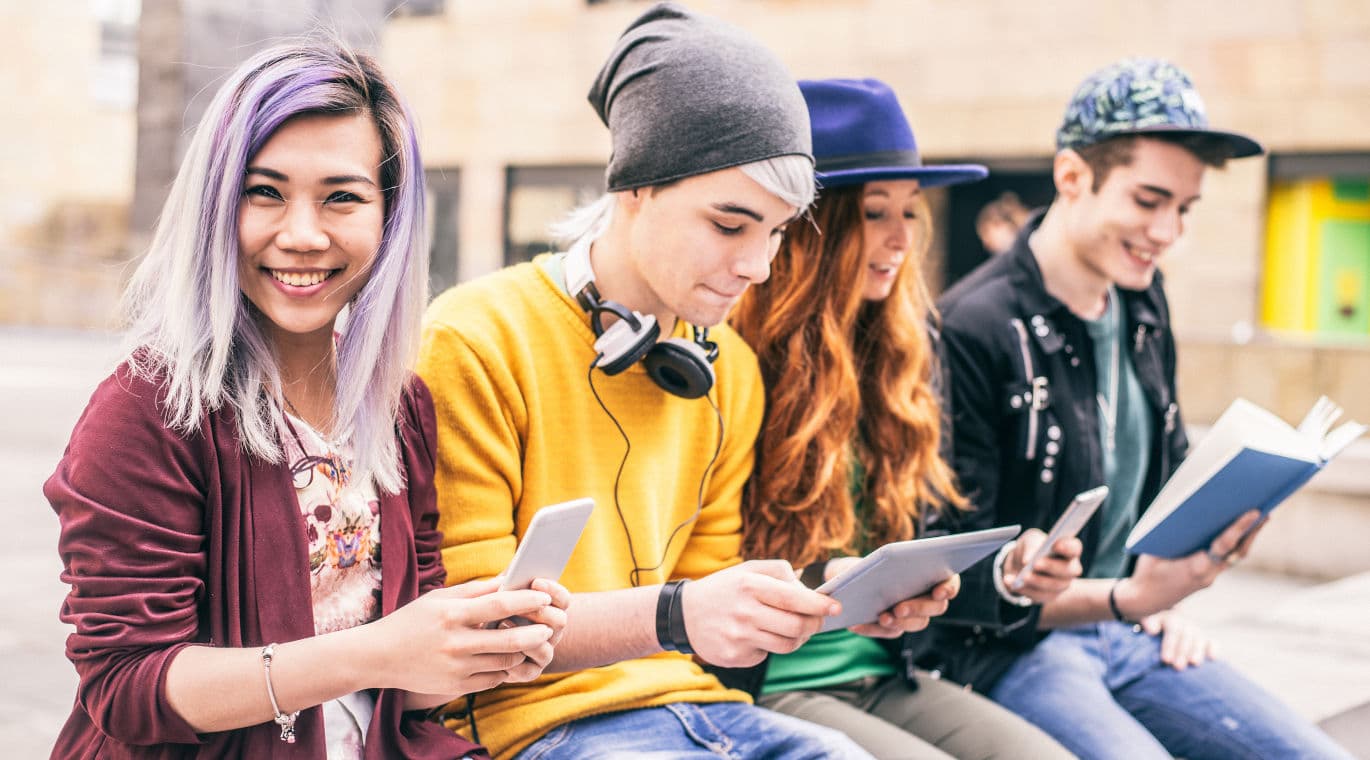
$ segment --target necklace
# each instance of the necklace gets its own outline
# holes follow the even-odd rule
[[[1103,393],[1096,392],[1096,400],[1099,406],[1104,427],[1104,435],[1106,450],[1113,453],[1116,446],[1116,430],[1118,411],[1118,398],[1120,379],[1120,351],[1121,333],[1117,318],[1117,293],[1110,288],[1108,296],[1109,300],[1106,317],[1113,325],[1113,335],[1110,341],[1111,351],[1109,394],[1106,399]]]
[[[305,425],[322,441],[326,453],[321,456],[309,454],[302,439],[289,418],[285,417],[284,422],[299,451],[299,457],[294,461],[289,463],[293,484],[296,490],[302,490],[312,485],[314,472],[317,465],[326,465],[329,469],[329,478],[336,480],[345,478],[347,470],[346,464],[338,453],[338,446],[307,422],[285,395],[280,395],[290,413]]]
[[[281,396],[289,412],[297,418],[303,421],[304,418],[298,411],[291,401],[282,392]]]
[[[326,433],[318,426],[313,424],[303,415],[298,410],[285,394],[282,391],[281,396],[285,404],[285,408],[296,418],[311,428],[325,443],[331,449],[339,448],[339,444],[334,437]]]

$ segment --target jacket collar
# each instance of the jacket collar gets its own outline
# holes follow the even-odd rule
[[[1053,315],[1058,311],[1070,313],[1065,304],[1047,292],[1039,265],[1028,243],[1030,237],[1039,227],[1047,209],[1040,209],[1034,213],[1024,225],[1009,252],[1005,255],[1010,257],[1015,288],[1020,303],[1025,311],[1032,314]]]
[[[1047,291],[1039,265],[1028,243],[1030,236],[1040,225],[1046,212],[1045,208],[1035,211],[1021,230],[1012,247],[1004,256],[1009,256],[1015,289],[1024,313],[1057,319],[1066,315],[1078,319],[1065,304]],[[1136,291],[1116,288],[1127,311],[1129,324],[1145,324],[1156,329],[1166,324],[1161,315],[1164,307],[1160,304],[1163,275],[1158,270],[1150,287],[1143,291]]]

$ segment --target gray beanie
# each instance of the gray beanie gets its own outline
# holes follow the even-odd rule
[[[698,15],[674,3],[660,3],[642,15],[621,36],[590,90],[588,99],[611,133],[612,153],[607,171],[607,189],[612,192],[652,185],[784,155],[802,155],[812,160],[810,125],[806,104],[793,76],[775,56],[744,31],[711,17]]]

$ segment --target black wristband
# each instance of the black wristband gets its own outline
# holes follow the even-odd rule
[[[659,645],[666,651],[677,651],[687,654],[693,654],[685,628],[683,608],[683,586],[687,581],[683,579],[664,583],[658,597],[655,625]]]
[[[815,589],[822,585],[825,580],[826,568],[829,562],[828,558],[811,563],[804,568],[800,576],[801,583],[808,588]]]
[[[678,651],[685,654],[693,654],[694,651],[690,643],[686,629],[683,605],[683,591],[685,580],[674,581],[676,588],[670,609],[669,627],[671,640]]]
[[[1110,588],[1108,596],[1108,601],[1109,607],[1114,618],[1118,622],[1133,626],[1134,628],[1138,627],[1138,623],[1128,619],[1124,616],[1117,603],[1116,596],[1116,591],[1123,579],[1119,577]]]

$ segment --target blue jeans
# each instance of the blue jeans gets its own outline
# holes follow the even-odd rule
[[[1160,638],[1136,632],[1129,626],[1113,621],[1054,631],[1013,665],[988,696],[1043,729],[1083,760],[1163,758],[1182,756],[1190,760],[1262,758],[1351,760],[1351,756],[1311,723],[1296,716],[1290,708],[1219,660],[1178,672],[1160,661]]]
[[[840,732],[743,703],[727,702],[706,704],[676,703],[654,708],[643,708],[588,717],[559,726],[517,754],[517,760],[648,758],[708,758],[796,760],[832,758],[858,760],[873,760],[871,756]]]

